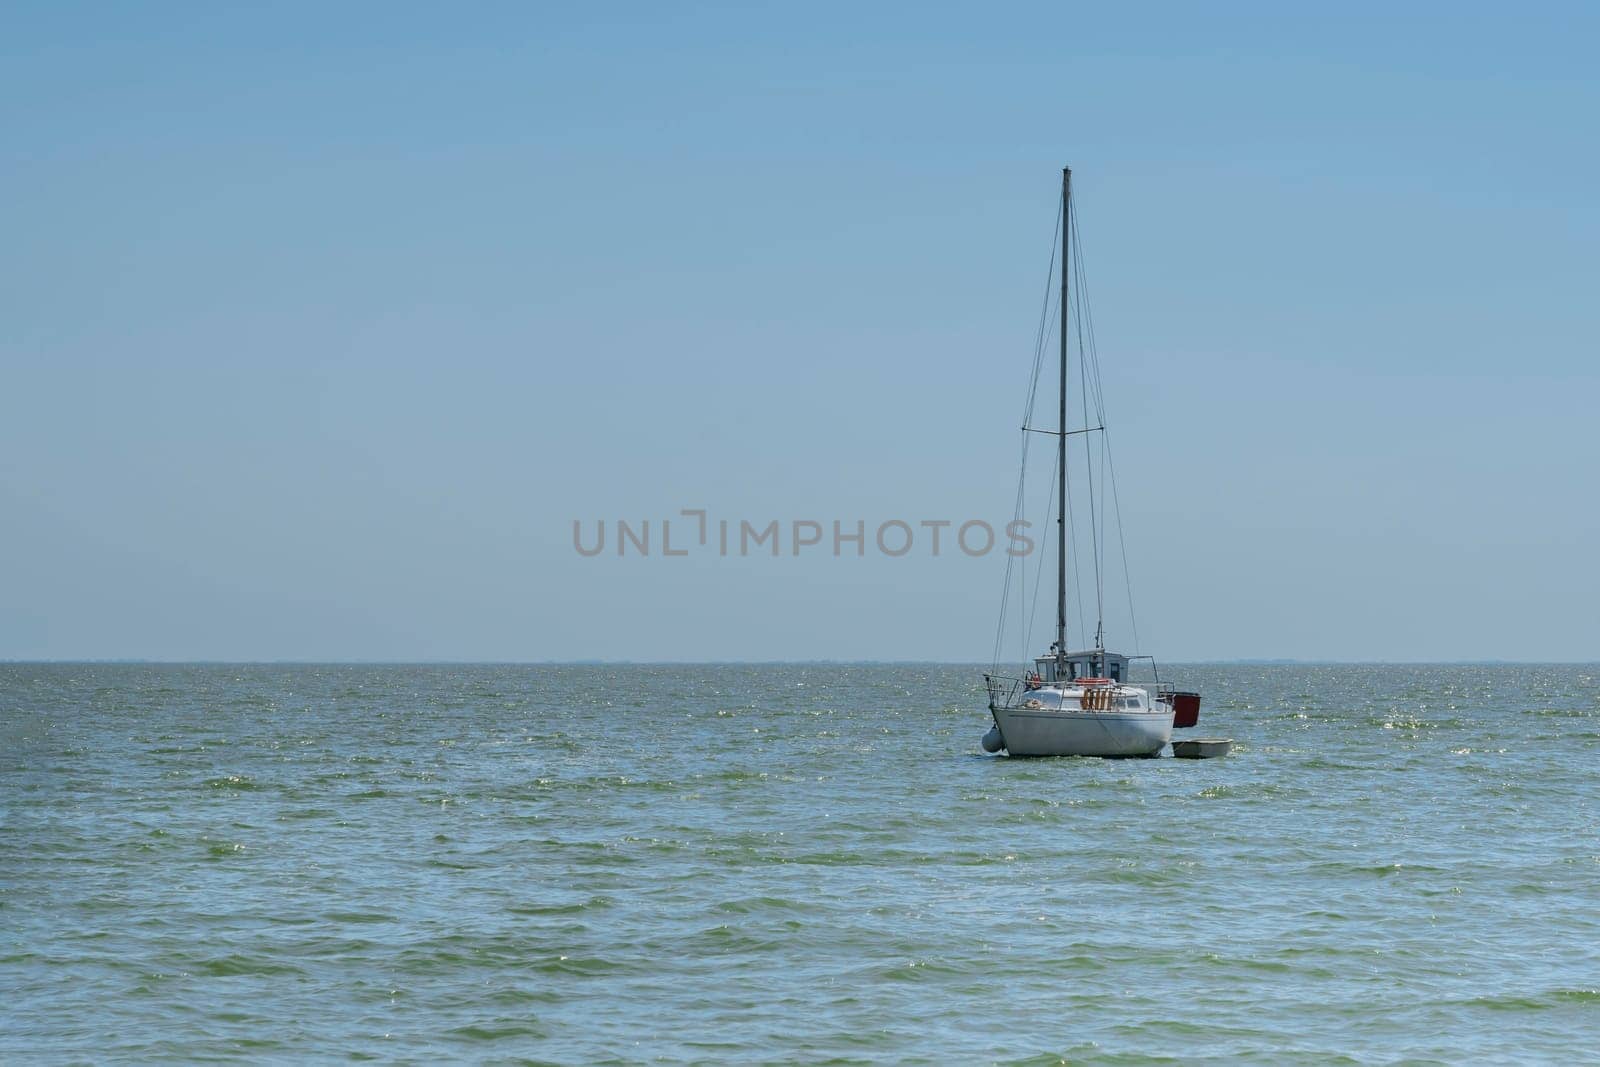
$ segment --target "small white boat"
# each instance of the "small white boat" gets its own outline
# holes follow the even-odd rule
[[[1081,264],[1074,262],[1075,229],[1069,169],[1063,171],[1061,207],[1060,370],[1058,420],[1054,429],[1030,425],[1045,334],[1043,316],[1023,433],[1023,471],[1017,494],[1019,520],[1024,500],[1028,433],[1041,433],[1056,437],[1057,612],[1054,643],[1023,677],[1002,677],[997,663],[985,680],[994,725],[982,739],[984,751],[1020,756],[1146,757],[1158,755],[1170,741],[1173,730],[1197,724],[1200,695],[1160,684],[1152,657],[1130,657],[1105,650],[1103,618],[1096,621],[1094,648],[1071,653],[1067,646],[1069,525],[1068,438],[1080,435],[1087,451],[1093,435],[1106,433],[1105,418],[1091,327],[1089,350],[1085,352],[1085,333],[1079,325],[1078,348],[1081,364],[1083,426],[1068,426],[1069,309],[1078,307],[1080,324],[1085,312],[1080,284],[1075,306],[1069,299],[1069,280],[1081,277]],[[1091,529],[1096,515],[1105,514],[1104,486],[1096,499],[1095,462],[1084,452]],[[1152,681],[1149,686],[1130,684],[1129,664],[1131,659],[1150,659]],[[1103,544],[1097,540],[1090,555],[1096,578],[1095,603],[1103,606],[1101,575]],[[1109,451],[1104,451],[1098,468],[1107,472]],[[1007,596],[1012,574],[1008,562]]]
[[[1174,755],[1178,758],[1195,759],[1220,758],[1227,755],[1231,748],[1233,742],[1231,738],[1192,738],[1172,742]]]

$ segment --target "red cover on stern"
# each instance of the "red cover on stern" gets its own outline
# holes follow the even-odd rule
[[[1194,727],[1198,722],[1201,697],[1199,693],[1183,691],[1173,693],[1172,704],[1174,711],[1174,728],[1187,728]]]

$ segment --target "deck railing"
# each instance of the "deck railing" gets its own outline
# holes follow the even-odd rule
[[[1017,706],[1028,690],[1028,679],[985,674],[984,678],[990,706],[1004,708]],[[1129,680],[1119,684],[1135,686],[1149,690],[1154,701],[1170,704],[1176,689],[1175,684],[1164,682],[1149,682]]]
[[[1017,704],[1019,695],[1023,692],[1026,684],[1024,679],[990,675],[984,675],[990,708],[1001,707],[1011,707]]]

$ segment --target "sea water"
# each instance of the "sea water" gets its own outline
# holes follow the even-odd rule
[[[1168,678],[1205,694],[1199,733],[1237,739],[1223,760],[1012,760],[980,753],[987,720],[979,668],[923,665],[635,666],[0,665],[0,1060],[364,1059],[1109,1061],[1210,1056],[1277,1062],[1571,1059],[1600,1045],[1600,669],[1592,666],[1195,666],[1168,669]]]

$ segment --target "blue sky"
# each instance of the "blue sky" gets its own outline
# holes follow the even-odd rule
[[[1143,647],[1165,658],[1594,659],[1600,646],[1597,305],[1595,8],[1578,5],[1339,5],[1311,15],[1283,5],[370,6],[8,6],[0,38],[0,191],[6,218],[0,277],[0,658],[333,659],[988,659],[1004,558],[945,555],[625,558],[576,554],[571,521],[659,520],[691,507],[734,520],[1010,519],[1018,432],[1061,165],[1074,166]]]

